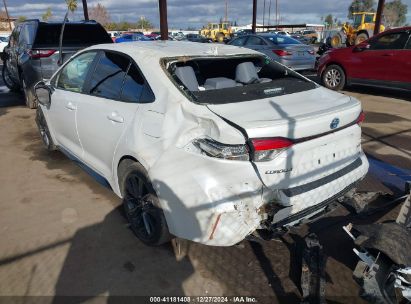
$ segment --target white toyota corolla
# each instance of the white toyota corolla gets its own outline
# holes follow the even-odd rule
[[[174,236],[210,245],[229,246],[238,243],[251,234],[268,238],[275,232],[314,217],[357,184],[365,175],[368,169],[368,162],[361,148],[361,123],[364,117],[359,100],[324,88],[257,52],[240,47],[184,42],[165,42],[157,41],[93,46],[76,54],[58,70],[49,82],[36,84],[36,94],[40,103],[36,118],[43,141],[49,150],[58,149],[83,166],[97,178],[106,182],[123,201],[126,214],[133,231],[140,240],[149,245],[159,245]]]

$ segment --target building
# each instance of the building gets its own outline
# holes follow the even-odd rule
[[[7,18],[7,15],[5,11],[0,10],[0,31],[6,31],[10,32],[10,22],[11,24],[12,29],[14,29],[15,23],[17,19],[13,17]]]

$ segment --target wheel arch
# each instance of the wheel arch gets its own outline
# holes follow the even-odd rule
[[[332,65],[337,65],[342,69],[345,74],[346,78],[346,83],[348,79],[347,74],[347,72],[344,66],[340,63],[336,61],[331,61],[325,65],[322,72],[321,73],[320,78],[321,76],[321,80],[322,78],[324,73],[327,68]]]
[[[118,161],[116,166],[115,167],[115,175],[114,173],[115,179],[115,183],[117,187],[116,191],[119,196],[122,197],[121,188],[120,182],[119,169],[122,163],[127,162],[136,162],[140,164],[145,168],[144,164],[141,162],[134,156],[127,154],[125,155],[123,155]]]

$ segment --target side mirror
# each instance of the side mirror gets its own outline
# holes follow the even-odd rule
[[[51,88],[42,81],[34,85],[35,95],[39,103],[44,106],[49,107],[51,103],[51,98],[52,92]]]
[[[356,52],[360,52],[370,49],[370,45],[368,44],[361,44],[357,45],[356,47],[354,47],[353,51]]]

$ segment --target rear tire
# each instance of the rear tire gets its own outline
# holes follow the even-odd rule
[[[34,109],[37,108],[37,101],[34,95],[27,86],[26,83],[25,79],[24,74],[21,74],[20,79],[21,77],[21,87],[24,95],[26,106],[30,108],[30,109]]]
[[[159,206],[158,198],[152,186],[147,173],[143,166],[137,162],[130,160],[125,160],[120,163],[118,170],[119,172],[119,182],[120,188],[123,198],[123,205],[126,217],[130,225],[131,229],[138,239],[148,246],[158,246],[168,242],[172,239],[168,229],[166,220],[163,212]]]
[[[322,75],[322,84],[327,88],[333,90],[342,90],[344,87],[346,83],[346,78],[344,70],[338,65],[329,65],[324,71]]]
[[[369,38],[367,34],[365,33],[360,33],[360,34],[356,36],[355,43],[355,45],[357,45],[361,43]]]
[[[331,39],[331,46],[334,48],[339,48],[343,47],[343,37],[342,33],[338,33],[334,35]]]
[[[216,36],[216,38],[217,42],[221,42],[220,43],[224,42],[224,39],[225,37],[223,33],[218,33]]]
[[[19,91],[20,87],[18,84],[17,84],[12,80],[10,72],[7,66],[8,65],[7,60],[3,62],[2,75],[2,77],[3,81],[9,90],[16,92],[14,91]]]

